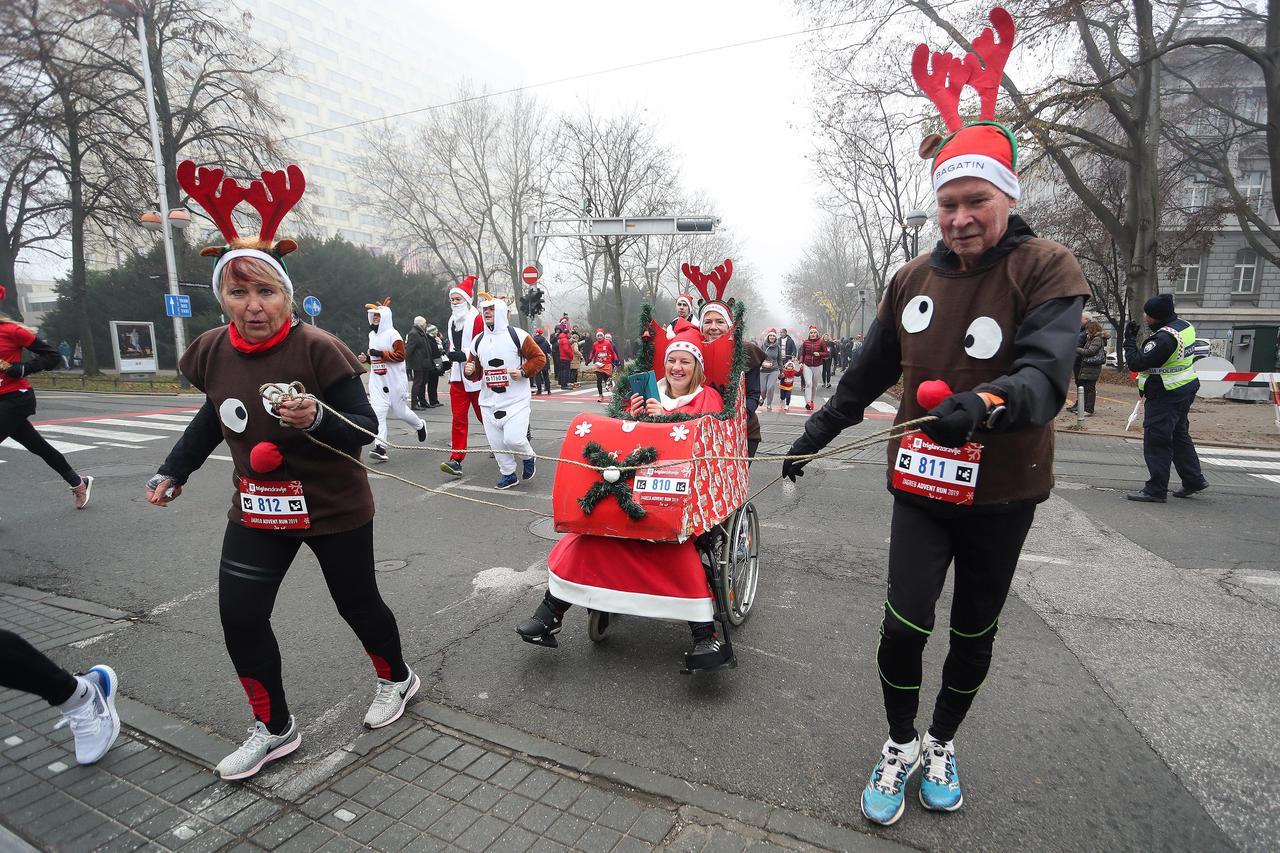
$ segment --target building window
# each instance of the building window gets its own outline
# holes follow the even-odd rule
[[[1255,293],[1258,265],[1258,259],[1256,253],[1249,249],[1243,249],[1237,252],[1235,261],[1232,293],[1237,294],[1251,294]]]
[[[1196,174],[1191,177],[1185,186],[1185,205],[1187,210],[1192,211],[1198,210],[1208,205],[1209,193],[1209,184],[1204,175]]]
[[[1263,97],[1258,94],[1246,94],[1241,97],[1239,108],[1239,114],[1245,121],[1255,124],[1266,122]]]
[[[1184,294],[1190,294],[1199,293],[1200,288],[1202,263],[1200,256],[1184,256],[1180,264],[1180,275],[1175,282],[1175,293]]]
[[[1203,106],[1190,117],[1190,134],[1195,137],[1210,137],[1218,135],[1219,131],[1215,120],[1217,117],[1213,110]]]
[[[1237,182],[1238,190],[1248,204],[1257,208],[1262,200],[1266,173],[1262,171],[1247,171],[1242,173]]]

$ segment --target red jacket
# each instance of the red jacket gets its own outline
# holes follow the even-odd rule
[[[612,344],[606,339],[602,339],[595,342],[592,347],[589,361],[594,364],[603,362],[612,365],[620,361]]]
[[[826,342],[821,339],[813,340],[807,338],[801,343],[800,358],[802,364],[812,367],[820,367],[825,360],[830,356],[830,350]]]
[[[573,346],[570,337],[566,334],[561,334],[558,339],[558,348],[560,360],[567,365],[573,359]]]

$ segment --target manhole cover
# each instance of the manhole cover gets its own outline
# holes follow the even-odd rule
[[[544,539],[551,541],[559,541],[565,534],[554,531],[554,523],[552,518],[542,518],[533,522],[528,528],[530,533]]]
[[[375,563],[375,571],[384,573],[398,571],[407,567],[408,562],[404,560],[384,560]]]

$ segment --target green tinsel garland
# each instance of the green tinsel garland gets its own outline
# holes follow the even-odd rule
[[[613,394],[608,411],[610,417],[629,420],[636,420],[630,413],[629,400],[632,392],[627,377],[633,373],[653,370],[654,344],[652,340],[644,340],[643,335],[652,317],[652,307],[646,303],[641,306],[640,346],[635,359],[623,365],[615,375]],[[726,388],[721,392],[725,405],[721,413],[712,416],[722,420],[729,420],[734,415],[741,378],[745,370],[746,352],[743,345],[745,306],[742,302],[735,302],[732,310],[733,316],[734,356]],[[705,415],[672,414],[644,418],[644,422],[661,423],[672,423],[691,420]]]
[[[646,510],[635,502],[632,491],[626,483],[634,478],[636,470],[620,470],[618,482],[610,483],[603,479],[593,484],[578,502],[585,514],[589,515],[602,500],[611,495],[616,499],[620,507],[631,520],[638,521],[646,516]],[[618,463],[598,442],[592,441],[584,447],[583,456],[591,465],[602,469],[618,465],[627,467],[650,464],[656,461],[658,455],[655,447],[641,447],[632,452],[622,463]]]

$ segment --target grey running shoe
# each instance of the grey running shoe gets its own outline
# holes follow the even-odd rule
[[[370,458],[376,461],[383,462],[387,462],[389,458],[386,448],[380,445],[375,445],[369,452]]]
[[[99,664],[83,675],[92,687],[93,693],[87,702],[79,708],[64,713],[54,728],[70,727],[73,735],[77,762],[82,765],[92,764],[100,760],[116,741],[120,728],[120,720],[115,707],[116,689],[119,682],[113,668]]]
[[[92,485],[94,478],[90,476],[83,476],[79,485],[68,488],[73,494],[76,510],[84,509],[89,502]]]
[[[287,729],[281,735],[272,735],[262,721],[256,721],[254,727],[248,730],[249,736],[239,748],[220,762],[215,769],[215,775],[226,781],[248,778],[259,772],[265,764],[295,751],[301,745],[301,738],[292,714]]]
[[[380,728],[390,724],[401,717],[409,699],[413,697],[420,688],[420,678],[410,669],[409,674],[405,681],[397,682],[378,678],[375,696],[364,719],[364,727],[372,729]]]

